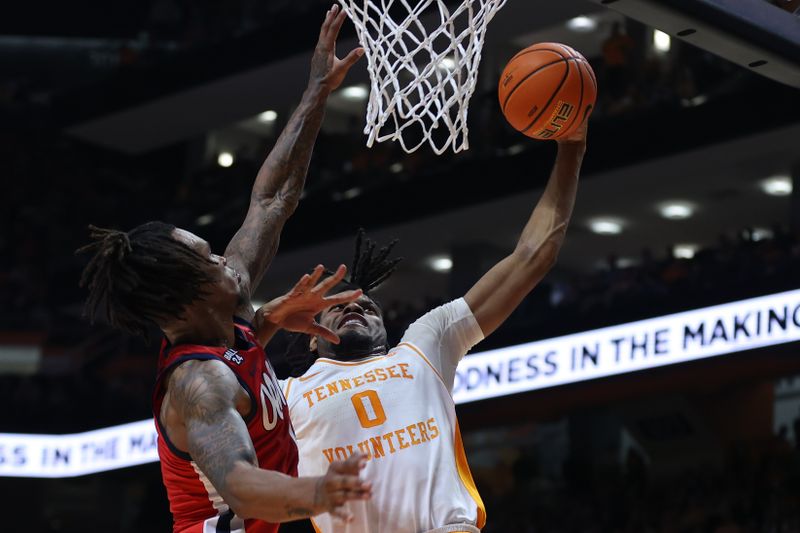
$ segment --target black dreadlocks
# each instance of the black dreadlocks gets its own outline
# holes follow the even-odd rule
[[[393,274],[403,257],[388,259],[388,256],[399,240],[395,239],[378,251],[377,255],[373,256],[376,246],[375,242],[367,238],[364,229],[360,228],[356,236],[354,257],[350,272],[349,283],[363,290],[365,294],[377,287],[385,281]]]
[[[364,229],[360,227],[356,236],[353,262],[349,272],[349,278],[342,281],[332,290],[337,291],[355,289],[360,289],[374,300],[376,300],[368,293],[383,283],[396,271],[398,263],[402,261],[402,257],[388,259],[389,255],[399,240],[395,239],[375,253],[376,243],[367,237]],[[313,364],[315,357],[308,349],[310,338],[307,334],[287,334],[289,340],[285,355],[290,367],[292,376],[300,376]],[[332,275],[332,271],[325,274]]]
[[[93,323],[99,315],[115,327],[146,338],[149,325],[171,318],[182,318],[186,305],[208,294],[202,288],[215,279],[207,267],[208,260],[172,236],[175,226],[156,221],[143,224],[128,232],[89,226],[92,242],[76,251],[76,253],[90,252],[94,254],[82,274],[80,286],[90,289],[84,310]]]

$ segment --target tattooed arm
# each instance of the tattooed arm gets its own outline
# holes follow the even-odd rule
[[[310,517],[327,511],[347,521],[349,517],[343,505],[347,500],[369,498],[371,484],[360,481],[358,474],[364,463],[364,456],[352,455],[347,461],[333,463],[325,476],[296,478],[277,472],[259,468],[254,447],[246,426],[236,407],[238,395],[243,392],[233,372],[221,361],[188,361],[177,367],[169,378],[168,389],[170,405],[177,415],[177,426],[184,427],[180,441],[185,439],[187,450],[198,467],[238,516],[245,519],[255,518],[274,523]]]
[[[276,252],[280,234],[285,223],[297,207],[304,184],[312,151],[324,114],[324,108],[328,95],[340,85],[349,69],[364,52],[361,48],[354,49],[343,59],[337,59],[335,51],[335,42],[346,15],[336,4],[327,12],[312,59],[309,83],[298,108],[293,114],[258,173],[252,190],[249,208],[243,224],[226,248],[225,255],[230,264],[242,277],[243,291],[247,301],[240,306],[239,315],[251,321],[253,314],[249,300]]]

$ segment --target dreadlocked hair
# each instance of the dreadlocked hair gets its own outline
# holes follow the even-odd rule
[[[367,237],[364,229],[360,227],[356,236],[353,262],[349,272],[349,278],[340,282],[333,290],[340,291],[345,290],[360,289],[380,306],[373,296],[368,293],[385,282],[396,270],[398,265],[404,258],[400,257],[389,259],[389,255],[399,240],[395,239],[376,252],[377,244]],[[310,336],[302,333],[286,333],[287,345],[285,356],[292,376],[297,377],[303,375],[314,362],[317,357],[309,351]],[[326,271],[326,275],[333,275],[332,271]]]
[[[208,294],[202,287],[216,279],[208,268],[209,261],[188,246],[171,236],[176,226],[156,221],[143,224],[128,232],[89,226],[91,242],[75,252],[93,254],[81,277],[80,286],[88,288],[89,292],[85,307],[85,313],[93,324],[98,316],[108,321],[112,326],[146,338],[149,326],[174,318],[182,318],[186,306]]]
[[[395,239],[375,253],[376,243],[366,237],[365,230],[361,227],[357,233],[355,244],[355,251],[349,279],[350,284],[362,289],[366,293],[379,286],[391,276],[397,268],[398,263],[402,261],[402,257],[388,259],[389,255],[399,240]]]

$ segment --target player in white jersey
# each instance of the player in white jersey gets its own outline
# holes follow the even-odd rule
[[[332,307],[320,314],[319,323],[340,335],[338,346],[316,336],[308,344],[314,362],[301,376],[282,382],[300,448],[299,474],[303,476],[324,474],[330,463],[360,451],[369,459],[363,475],[373,483],[372,501],[347,503],[354,519],[346,525],[326,513],[312,518],[316,530],[326,533],[435,533],[479,532],[485,522],[485,510],[470,473],[462,445],[452,394],[456,366],[468,350],[499,326],[555,263],[574,205],[579,171],[585,150],[586,124],[572,137],[560,141],[555,165],[543,194],[524,229],[515,250],[486,273],[464,296],[428,312],[409,327],[396,347],[389,349],[381,308],[368,292],[389,277],[398,260],[387,260],[392,244],[374,254],[374,243],[357,241],[349,288],[361,288],[365,292],[357,301]]]

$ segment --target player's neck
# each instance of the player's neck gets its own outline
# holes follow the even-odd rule
[[[184,320],[177,320],[168,326],[162,328],[167,338],[172,345],[183,344],[195,344],[209,346],[221,346],[232,347],[235,342],[235,327],[232,313],[221,313],[213,309],[200,307],[187,310]]]
[[[348,347],[336,346],[329,350],[320,350],[319,356],[340,361],[352,361],[377,356],[386,355],[387,349],[385,345],[382,345],[369,348],[352,348],[348,349]]]

